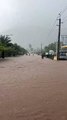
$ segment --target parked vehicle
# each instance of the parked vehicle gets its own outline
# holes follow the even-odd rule
[[[61,46],[60,55],[60,59],[65,60],[67,60],[67,45],[63,45],[65,46]]]

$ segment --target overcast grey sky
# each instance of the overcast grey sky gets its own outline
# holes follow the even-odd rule
[[[55,26],[53,26],[53,24],[60,11],[64,11],[63,10],[67,5],[67,0],[0,0],[0,34],[13,34],[12,38],[13,40],[13,42],[15,42],[19,44],[24,47],[28,47],[30,42],[34,48],[39,47],[40,47],[41,42],[43,45],[44,46],[52,42],[57,40],[57,37],[58,27],[56,27],[56,24],[59,22],[56,22]],[[65,26],[63,23],[62,28],[65,29],[61,32],[64,34],[67,34],[67,29],[66,25],[67,25],[65,22]],[[64,14],[62,17],[62,19],[66,16],[67,12],[66,10]],[[52,26],[55,28],[52,29]],[[53,30],[52,31],[52,32],[49,31]]]

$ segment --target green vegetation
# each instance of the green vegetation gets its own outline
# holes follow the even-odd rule
[[[47,52],[51,51],[49,50],[54,50],[52,51],[56,52],[57,46],[57,42],[56,42],[49,44],[49,45],[44,47],[44,51]],[[63,42],[60,42],[60,49],[63,44]]]
[[[42,54],[41,55],[42,59],[45,57],[52,59],[54,59],[54,55],[56,54],[56,44],[58,43],[55,42],[53,43],[52,43],[47,46],[46,45],[42,51]]]
[[[55,52],[56,52],[56,48],[57,44],[56,42],[52,43],[48,45],[43,48],[42,47],[42,51],[41,48],[39,48],[33,51],[37,54],[40,55],[42,54],[45,55],[45,53],[49,53],[50,49],[51,50]]]
[[[56,42],[52,43],[47,46],[45,46],[44,50],[45,48],[45,52],[49,52],[49,50],[54,50],[52,51],[56,52]]]
[[[4,36],[6,35],[1,35],[0,38],[0,57],[5,58],[3,57],[7,57],[14,56],[27,54],[27,50],[23,48],[16,43],[15,44],[11,43],[11,39],[8,35]]]

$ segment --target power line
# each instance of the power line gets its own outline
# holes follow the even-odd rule
[[[50,30],[48,34],[49,37],[54,30],[54,27],[58,18],[57,16],[53,24],[51,29]]]
[[[61,16],[66,12],[67,8],[67,5],[58,15],[55,20],[52,26],[52,27],[49,32],[47,36],[47,38],[54,32],[55,26],[57,20],[61,19]],[[67,16],[65,16],[63,20],[65,21],[61,22],[59,22],[61,23],[59,24],[64,23],[67,21],[67,18],[66,20]],[[62,25],[60,25],[60,26],[61,26]]]
[[[63,25],[67,20],[67,16],[65,16],[62,21]]]
[[[60,13],[62,16],[64,14],[67,9],[67,5]]]
[[[54,27],[57,20],[59,20],[60,17],[61,19],[61,11],[56,18],[51,29],[48,34],[48,35],[52,35],[50,34],[54,31]]]
[[[52,27],[48,34],[49,35],[51,35],[52,31],[53,33],[54,26],[56,22],[56,20],[57,20],[64,14],[67,9],[67,5],[58,15],[60,15],[56,17],[58,18],[56,18]],[[66,17],[65,16],[63,20],[65,21],[61,23],[63,23],[67,21],[67,18],[66,20],[67,17],[67,15]]]
[[[66,18],[63,22],[63,24],[67,22],[67,20]]]
[[[63,19],[64,21],[67,17],[67,16],[66,15]]]

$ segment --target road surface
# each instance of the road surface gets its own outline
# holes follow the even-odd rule
[[[24,56],[12,58],[8,58],[2,61],[1,59],[0,62],[0,120],[67,120],[67,61],[53,61],[48,59],[44,59],[42,60],[40,56],[35,56],[37,55],[32,56]]]

